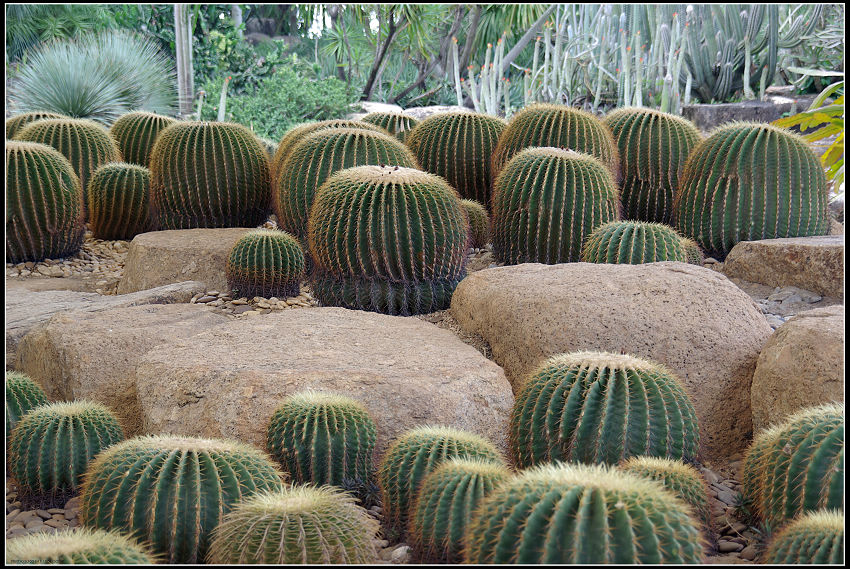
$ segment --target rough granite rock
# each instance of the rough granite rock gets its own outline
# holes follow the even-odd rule
[[[421,121],[433,115],[438,114],[456,112],[474,112],[474,110],[467,107],[454,105],[442,106],[436,106],[412,107],[404,110],[404,114],[411,116]]]
[[[352,112],[345,117],[350,120],[359,120],[368,114],[377,112],[402,113],[403,109],[399,105],[385,103],[365,101],[361,101],[350,106],[353,112]]]
[[[752,299],[722,275],[708,269],[682,263],[668,262],[637,265],[572,263],[555,265],[531,264],[493,268],[471,274],[456,287],[450,313],[467,332],[481,335],[490,345],[495,361],[502,365],[515,390],[547,358],[555,354],[583,350],[600,350],[627,353],[662,363],[678,375],[694,404],[700,425],[703,458],[723,458],[745,448],[751,435],[750,386],[758,355],[772,331]]]

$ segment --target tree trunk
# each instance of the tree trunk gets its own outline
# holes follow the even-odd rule
[[[389,47],[397,35],[407,23],[403,21],[399,21],[400,26],[396,27],[396,23],[394,17],[393,9],[391,8],[388,15],[388,33],[383,43],[379,43],[378,52],[374,61],[360,100],[369,100],[374,89],[379,71],[383,69],[383,63],[389,51]]]
[[[237,30],[237,34],[239,38],[243,38],[243,33],[241,29],[239,29],[242,24],[243,20],[242,8],[238,5],[231,5],[231,17],[233,21],[234,25]]]
[[[194,89],[192,55],[192,38],[189,29],[188,5],[174,4],[176,61],[177,71],[179,114],[184,117],[192,115],[192,105],[194,97]]]
[[[459,59],[459,74],[463,77],[463,72],[469,64],[469,60],[475,43],[475,38],[480,19],[481,9],[481,5],[475,5],[472,14],[472,20],[466,37],[466,41]]]

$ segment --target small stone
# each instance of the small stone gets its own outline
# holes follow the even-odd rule
[[[744,545],[730,541],[722,540],[718,542],[718,551],[722,553],[727,553],[738,552],[744,549]]]
[[[387,547],[388,547],[389,543],[387,540],[379,539],[374,539],[373,542],[377,548],[383,549]]]
[[[232,304],[237,305],[247,305],[247,300],[243,298],[241,298],[232,301]]]
[[[46,510],[51,514],[63,514],[64,512],[64,510],[59,508],[53,508]]]
[[[67,512],[67,510],[79,510],[81,505],[81,499],[79,496],[72,498],[65,504],[64,508]]]
[[[218,296],[222,293],[221,292],[216,290],[211,290],[213,291],[207,291],[206,295],[209,296]]]
[[[241,314],[253,311],[253,307],[244,303],[243,303],[236,306],[234,310],[234,314]],[[236,305],[239,301],[233,301],[233,304]]]
[[[272,297],[268,299],[268,301],[271,305],[272,304],[279,302],[279,299],[276,297]]]
[[[268,309],[272,307],[270,305],[268,302],[264,301],[261,301],[257,303],[257,307],[264,309]]]
[[[11,522],[13,520],[20,514],[21,510],[16,508],[7,513],[6,518],[7,522]]]
[[[749,545],[740,551],[741,558],[751,561],[755,559],[756,553],[756,549],[753,545]]]
[[[208,303],[217,300],[217,298],[218,297],[207,294],[207,295],[203,296],[195,301],[198,303]]]
[[[31,275],[31,271],[29,270],[21,270],[20,275],[21,277],[25,277]]]
[[[775,330],[780,326],[786,322],[782,317],[772,314],[764,314],[768,324]]]
[[[14,528],[8,531],[6,534],[7,539],[9,539],[25,535],[29,533],[26,529],[21,527],[22,528]]]
[[[44,521],[40,518],[37,517],[32,519],[25,524],[25,528],[27,529],[31,529],[44,525]]]
[[[243,313],[247,316],[255,316],[260,314],[262,313],[256,310],[250,310]]]
[[[52,517],[50,513],[48,511],[44,510],[36,510],[36,514],[41,518],[46,520],[51,518]]]
[[[68,522],[64,520],[48,519],[43,524],[49,527],[58,528],[68,527]]]
[[[63,275],[62,269],[60,267],[53,265],[48,266],[40,265],[37,270],[40,274],[51,277],[62,277]]]
[[[720,478],[718,474],[711,470],[706,468],[702,468],[701,471],[702,474],[708,484],[711,484],[719,482]]]
[[[397,547],[392,552],[390,556],[390,562],[395,563],[403,564],[408,562],[410,558],[410,546],[402,544]]]
[[[108,282],[109,281],[103,279],[98,281],[95,284],[99,286],[107,284]]]

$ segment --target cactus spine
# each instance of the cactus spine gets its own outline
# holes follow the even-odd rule
[[[388,112],[374,112],[366,115],[360,119],[364,122],[370,123],[382,128],[404,143],[410,132],[420,121],[408,115],[402,113]]]
[[[619,466],[619,470],[641,477],[657,481],[692,507],[696,518],[701,522],[704,527],[709,528],[711,523],[711,512],[708,499],[708,488],[706,482],[694,467],[671,459],[643,456],[636,456],[630,458]]]
[[[154,564],[158,560],[146,546],[138,544],[132,539],[117,532],[109,532],[84,528],[58,530],[55,534],[43,532],[20,537],[6,542],[6,561],[12,564],[108,564],[112,565],[135,564]]]
[[[6,371],[5,379],[6,387],[6,434],[7,446],[12,432],[18,421],[29,411],[34,408],[48,403],[46,396],[41,387],[25,374],[13,371]]]
[[[690,264],[702,266],[704,262],[704,256],[702,250],[696,242],[691,239],[683,237],[681,241],[684,248],[687,261]]]
[[[483,248],[486,244],[490,242],[490,221],[486,209],[478,202],[474,200],[465,199],[460,201],[465,210],[470,223],[470,238],[469,247],[476,248]]]
[[[303,251],[297,240],[286,232],[267,229],[257,229],[248,232],[235,243],[228,257],[226,268],[226,275],[229,288],[240,296],[251,298],[257,296],[265,298],[286,298],[299,295],[300,280],[303,276],[305,264]]]
[[[149,216],[150,172],[146,167],[124,163],[110,163],[102,166],[95,171],[88,184],[86,193],[92,234],[95,238],[109,240],[130,240],[136,235],[148,230],[150,223]]]
[[[172,118],[148,112],[137,111],[125,114],[117,119],[110,128],[109,132],[114,137],[123,156],[125,162],[148,168],[150,167],[150,158],[152,149],[157,137],[162,130],[178,122]]]
[[[595,229],[585,242],[582,252],[582,261],[593,263],[613,263],[636,264],[670,261],[687,262],[688,256],[681,238],[674,229],[663,224],[631,221],[610,222]]]
[[[782,529],[772,540],[767,550],[764,562],[768,564],[782,565],[813,564],[833,564],[842,565],[844,561],[844,514],[837,510],[820,510],[800,516]]]
[[[42,119],[50,118],[53,119],[61,119],[70,118],[56,113],[45,111],[38,111],[34,112],[29,112],[13,116],[6,120],[6,140],[13,139],[20,130],[30,123]]]

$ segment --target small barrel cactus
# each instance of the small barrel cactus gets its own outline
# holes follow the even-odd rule
[[[708,499],[708,488],[706,482],[697,470],[693,467],[680,462],[664,458],[641,456],[636,456],[630,458],[619,466],[620,470],[640,477],[654,480],[661,483],[665,487],[692,507],[696,518],[701,522],[704,527],[709,528],[711,523],[711,512]]]
[[[422,560],[428,562],[459,563],[465,532],[471,516],[483,498],[490,494],[497,485],[510,478],[511,474],[501,463],[478,459],[453,458],[443,463],[424,478],[411,510],[409,532],[414,551]]]
[[[499,486],[484,499],[468,525],[463,561],[476,564],[618,564],[701,563],[703,546],[698,524],[691,516],[687,505],[657,483],[599,465],[568,465],[558,463],[542,465],[526,471]]]
[[[490,204],[491,166],[490,159],[506,123],[501,119],[480,113],[464,112],[434,114],[420,123],[410,132],[405,142],[416,157],[423,170],[443,177],[458,191],[462,198],[473,199],[483,204]]]
[[[145,545],[141,545],[131,538],[118,533],[86,528],[64,529],[53,533],[41,532],[6,541],[6,561],[11,564],[108,564],[112,565],[135,564],[153,564],[157,562],[157,558]]]
[[[448,308],[454,289],[466,273],[465,256],[468,233],[467,220],[457,193],[441,178],[415,169],[394,167],[363,166],[344,170],[331,178],[320,188],[309,217],[309,246],[316,266],[311,277],[311,284],[317,298],[326,305],[405,315],[425,313]]]
[[[509,446],[516,465],[520,468],[557,460],[571,462],[616,464],[630,456],[644,455],[680,459],[695,459],[698,452],[699,434],[694,407],[676,377],[661,365],[631,356],[599,352],[577,352],[553,356],[544,362],[519,390],[511,415],[509,430]]]
[[[82,488],[80,516],[84,526],[118,531],[135,535],[149,542],[154,550],[170,563],[200,563],[206,554],[212,530],[237,503],[262,490],[278,490],[282,488],[281,473],[265,454],[252,447],[231,441],[188,437],[143,436],[128,440],[113,446],[100,454],[90,466]]]
[[[360,403],[350,398],[333,394],[308,391],[287,398],[272,416],[268,427],[267,446],[269,452],[291,476],[294,482],[341,486],[345,480],[367,481],[372,473],[372,455],[375,445],[377,429],[374,420]]]
[[[376,125],[384,129],[404,143],[410,132],[419,122],[416,118],[402,113],[390,112],[373,112],[362,117],[362,121]]]
[[[157,137],[162,130],[178,122],[176,119],[148,112],[136,111],[122,115],[112,125],[109,131],[117,143],[125,162],[148,168],[150,164],[151,152]]]
[[[6,438],[8,444],[12,431],[20,419],[29,411],[34,408],[48,403],[45,393],[40,386],[25,374],[13,371],[6,371],[5,379],[6,387]]]
[[[278,565],[301,564],[373,564],[378,560],[374,542],[380,525],[362,508],[356,504],[353,497],[340,489],[332,487],[293,486],[279,491],[266,491],[237,504],[215,529],[207,558],[209,564],[263,564]]]
[[[20,130],[30,123],[39,120],[48,118],[55,119],[59,119],[70,118],[63,115],[47,111],[37,111],[19,114],[6,119],[6,140],[13,139]]]
[[[33,494],[50,494],[78,489],[90,461],[102,450],[124,439],[122,428],[113,413],[102,404],[88,401],[76,401],[47,404],[37,407],[23,416],[12,433],[9,444],[9,463],[10,471],[25,492]]]
[[[687,263],[702,266],[705,259],[702,250],[696,242],[691,239],[683,237],[681,241],[684,248],[687,261]]]
[[[108,163],[97,169],[92,176],[86,189],[86,193],[91,231],[95,238],[107,240],[131,240],[135,235],[147,231],[150,225],[149,210],[149,202],[151,174],[146,167],[125,163]]]
[[[678,178],[691,151],[701,139],[699,131],[690,121],[667,113],[645,108],[623,108],[612,111],[602,121],[611,129],[617,144],[623,178],[621,189],[623,215],[626,219],[671,224],[673,217],[673,204],[678,187]]]
[[[764,563],[776,565],[821,564],[833,564],[842,565],[844,561],[844,513],[837,510],[819,510],[802,515],[787,525],[772,539],[765,556]]]
[[[305,264],[304,254],[298,241],[286,232],[270,229],[257,229],[248,232],[235,243],[228,257],[226,268],[226,276],[229,287],[240,296],[251,298],[256,296],[266,298],[286,298],[299,295],[300,280],[304,276]]]
[[[619,205],[616,187],[610,172],[596,159],[590,156],[554,148],[532,148],[521,151],[502,170],[494,185],[492,203],[492,224],[494,257],[507,264],[517,264],[531,262],[550,264],[579,261],[583,242],[596,227],[617,219]]]
[[[469,246],[475,248],[483,248],[486,244],[490,242],[490,223],[487,211],[482,204],[474,200],[465,199],[460,201],[467,214],[470,226],[470,237]]]
[[[235,227],[255,227],[266,220],[270,206],[270,174],[268,157],[265,150],[254,134],[244,126],[230,123],[185,121],[177,123],[163,130],[157,138],[151,151],[151,202],[152,218],[161,229],[177,229]]]
[[[674,229],[664,224],[633,221],[614,221],[603,225],[595,229],[585,242],[582,252],[582,262],[599,263],[639,264],[666,261],[687,262],[687,256],[682,239]]]
[[[786,130],[763,123],[734,123],[719,128],[695,147],[687,161],[679,181],[680,188],[674,205],[676,226],[681,233],[695,240],[708,254],[722,260],[737,242],[774,238],[822,235],[830,231],[827,212],[828,194],[825,174],[822,166],[804,139]]]

